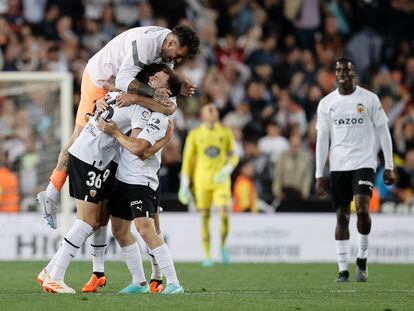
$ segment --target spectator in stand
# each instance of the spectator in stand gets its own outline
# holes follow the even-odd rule
[[[279,199],[286,201],[290,201],[303,200],[308,198],[310,192],[310,188],[312,180],[312,167],[311,158],[308,152],[302,150],[302,146],[301,137],[297,134],[291,136],[289,140],[289,150],[283,153],[279,158],[277,162],[276,173],[274,174],[273,187],[273,194]]]
[[[233,212],[258,212],[257,201],[258,200],[257,193],[254,183],[253,179],[255,174],[255,168],[254,163],[248,160],[242,160],[238,167],[239,173],[235,180],[233,187]]]
[[[289,144],[288,140],[284,137],[280,135],[280,130],[277,123],[271,120],[266,126],[266,136],[260,138],[259,143],[259,147],[260,151],[270,156],[272,163],[275,164],[282,153],[286,152],[289,148]]]
[[[19,183],[18,176],[7,167],[6,162],[7,164],[5,152],[0,148],[0,212],[13,213],[19,212]]]

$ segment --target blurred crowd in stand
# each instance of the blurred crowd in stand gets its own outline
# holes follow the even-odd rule
[[[178,99],[179,108],[175,114],[175,136],[163,151],[163,164],[160,174],[163,197],[175,199],[179,184],[182,148],[188,130],[198,125],[198,104],[201,96],[210,96],[219,110],[222,123],[233,130],[236,140],[236,152],[243,159],[233,175],[235,196],[238,182],[247,182],[252,186],[252,211],[273,209],[288,202],[317,201],[314,190],[314,153],[316,136],[315,125],[316,112],[319,100],[336,88],[334,72],[335,59],[345,55],[354,60],[359,76],[359,84],[377,93],[388,116],[393,138],[397,179],[396,186],[386,187],[381,180],[382,167],[380,154],[375,200],[409,204],[414,199],[414,2],[409,0],[195,0],[0,0],[0,70],[5,71],[33,71],[72,72],[74,84],[73,111],[78,106],[81,74],[89,58],[116,35],[131,27],[157,25],[171,28],[178,24],[188,24],[197,30],[201,40],[201,54],[175,69],[198,85],[195,97]],[[45,108],[44,97],[53,98],[53,89],[46,92],[33,90],[23,97],[4,92],[0,92],[0,211],[7,211],[2,202],[33,198],[37,190],[45,186],[49,173],[39,168],[43,161],[45,141],[56,138],[53,110]],[[20,207],[9,204],[16,212]]]

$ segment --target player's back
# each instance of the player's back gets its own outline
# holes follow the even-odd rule
[[[110,41],[88,61],[87,69],[93,82],[98,86],[102,86],[102,82],[116,76],[122,63],[128,54],[131,54],[134,62],[137,67],[141,61],[146,64],[161,61],[161,47],[166,35],[172,31],[164,27],[151,26],[146,27],[138,27],[127,30],[114,38]]]

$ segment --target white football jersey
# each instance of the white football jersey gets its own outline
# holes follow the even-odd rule
[[[129,151],[125,149],[120,152],[118,168],[116,174],[117,179],[125,183],[133,185],[141,185],[148,186],[155,191],[158,187],[159,183],[157,173],[160,168],[161,160],[161,149],[151,157],[143,161]],[[165,136],[168,125],[168,121],[169,117],[159,113],[154,112],[145,128],[139,133],[138,138],[146,139],[151,143],[151,139],[155,142]]]
[[[116,139],[111,136],[104,133],[97,128],[97,124],[96,117],[91,117],[79,136],[68,150],[72,155],[86,163],[94,166],[99,169],[104,169],[115,157],[119,151],[120,145]],[[149,110],[138,105],[131,105],[131,106],[119,108],[120,107],[113,106],[114,112],[112,119],[117,125],[121,132],[126,133],[133,128],[145,128],[151,117],[151,113]]]
[[[388,122],[388,119],[384,111],[377,95],[361,87],[357,86],[354,92],[348,95],[341,95],[338,90],[333,91],[322,99],[318,105],[316,130],[327,131],[330,133],[330,149],[329,158],[331,171],[344,171],[355,170],[361,168],[371,168],[376,169],[377,165],[377,155],[375,149],[375,128]]]
[[[161,54],[161,48],[164,40],[171,30],[162,27],[154,26],[148,27],[138,27],[127,30],[114,38],[109,42],[89,60],[86,69],[94,84],[99,87],[103,86],[104,81],[108,80],[112,77],[116,77],[116,87],[123,91],[127,91],[127,87],[144,65],[151,63],[159,63],[162,61]]]

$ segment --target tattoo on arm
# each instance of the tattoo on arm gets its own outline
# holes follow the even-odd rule
[[[128,90],[127,88],[128,93],[130,93],[137,94],[138,92],[139,87],[141,84],[138,80],[134,79],[134,81],[133,79],[129,85],[128,86]]]

